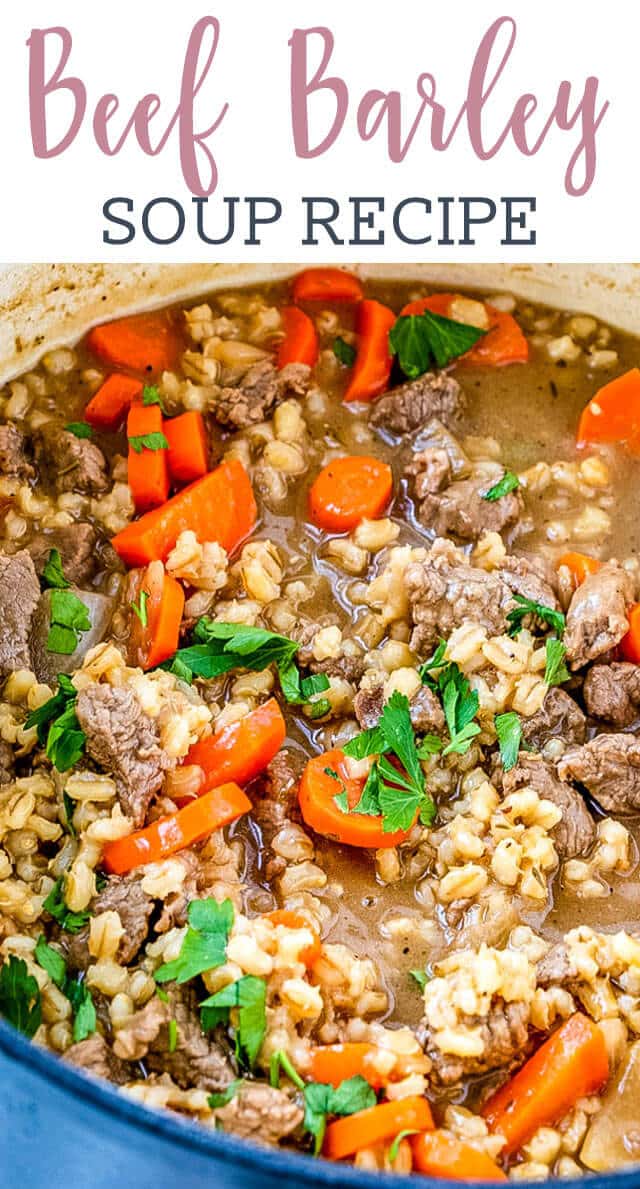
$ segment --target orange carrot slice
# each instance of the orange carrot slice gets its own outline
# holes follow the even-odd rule
[[[318,338],[314,323],[308,315],[298,308],[292,306],[282,309],[282,314],[285,336],[278,348],[277,363],[279,370],[291,363],[305,364],[312,368],[316,363],[319,351]]]
[[[127,375],[113,373],[104,382],[85,407],[85,419],[94,429],[115,431],[123,422],[132,403],[141,396],[143,387],[142,382]]]
[[[295,302],[358,303],[364,295],[361,283],[356,276],[341,269],[328,267],[307,269],[296,276],[293,285],[293,297]]]
[[[311,520],[319,527],[329,532],[346,532],[357,526],[363,519],[375,519],[384,512],[390,501],[393,488],[393,477],[391,469],[386,463],[369,456],[345,456],[328,463],[316,478],[309,491],[309,512]]]
[[[167,460],[171,478],[176,484],[189,483],[203,477],[208,472],[208,445],[206,427],[201,413],[197,411],[188,411],[176,417],[164,420],[164,432],[168,442]]]
[[[418,1096],[409,1096],[395,1101],[385,1102],[330,1123],[327,1128],[323,1148],[323,1155],[330,1159],[339,1160],[352,1155],[362,1149],[395,1137],[402,1131],[427,1131],[434,1127],[430,1106],[426,1099]]]
[[[300,782],[298,797],[302,815],[306,823],[317,833],[349,845],[359,847],[372,847],[378,849],[397,845],[408,837],[408,831],[383,832],[382,815],[344,813],[335,802],[335,797],[345,790],[350,808],[358,804],[365,782],[348,778],[344,765],[346,760],[342,751],[335,749],[311,759],[307,764]]]
[[[344,401],[370,401],[387,389],[393,361],[389,348],[389,333],[396,321],[396,314],[382,303],[372,300],[363,300],[358,307],[356,318],[357,354],[350,381],[344,396]]]
[[[182,337],[176,325],[175,316],[171,311],[164,310],[119,319],[94,328],[87,335],[87,345],[90,351],[101,360],[113,366],[124,368],[140,374],[150,375],[174,368],[177,364],[182,344]]]

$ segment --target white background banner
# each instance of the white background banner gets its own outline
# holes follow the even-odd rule
[[[499,6],[482,0],[396,0],[391,4],[320,0],[181,0],[178,4],[144,0],[110,0],[108,5],[57,0],[2,5],[0,52],[0,138],[2,157],[0,257],[7,261],[254,260],[494,260],[621,261],[639,259],[637,76],[640,9],[626,0],[512,3]]]

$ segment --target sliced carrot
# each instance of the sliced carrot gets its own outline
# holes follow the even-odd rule
[[[308,315],[298,308],[293,306],[284,308],[281,312],[285,332],[285,336],[279,346],[277,360],[278,369],[283,369],[287,364],[296,363],[305,364],[312,367],[316,364],[319,352],[318,337],[314,323]]]
[[[330,1159],[339,1160],[352,1155],[365,1148],[395,1137],[402,1131],[427,1131],[434,1127],[430,1106],[426,1099],[418,1096],[409,1096],[395,1101],[385,1102],[332,1122],[327,1126],[323,1148],[323,1155]]]
[[[172,369],[177,363],[182,344],[182,340],[172,312],[165,310],[128,317],[110,322],[92,329],[87,336],[87,345],[90,351],[101,360],[111,365],[147,375]]]
[[[629,624],[629,630],[620,643],[619,648],[620,654],[623,660],[636,664],[640,664],[640,603],[633,603],[627,610],[626,614]]]
[[[314,1081],[330,1084],[337,1088],[342,1081],[358,1075],[366,1079],[372,1087],[378,1089],[386,1084],[386,1079],[376,1069],[372,1060],[379,1051],[375,1045],[365,1042],[348,1042],[340,1044],[325,1045],[314,1048],[311,1055],[311,1076]]]
[[[239,720],[225,726],[217,732],[193,745],[184,759],[184,765],[198,765],[205,775],[200,793],[227,781],[234,781],[242,785],[247,784],[262,772],[280,749],[286,736],[286,725],[277,701],[273,697]]]
[[[518,1150],[539,1127],[553,1124],[568,1112],[579,1099],[599,1091],[607,1080],[609,1073],[607,1051],[603,1034],[599,1027],[582,1013],[577,1012],[560,1026],[507,1084],[500,1088],[484,1106],[482,1113],[491,1131],[503,1136],[506,1141],[504,1152],[510,1154]]]
[[[106,870],[114,874],[123,874],[138,866],[163,859],[209,836],[213,831],[221,828],[251,810],[251,803],[242,790],[234,783],[229,783],[213,790],[174,813],[157,820],[150,825],[127,836],[109,843],[104,847],[102,859]]]
[[[499,366],[519,362],[527,362],[529,355],[528,342],[520,326],[513,316],[498,310],[488,303],[484,303],[489,319],[489,328],[484,336],[461,358],[461,362],[476,365]],[[402,309],[401,316],[420,314],[426,310],[440,316],[450,318],[452,304],[458,295],[449,293],[437,293],[410,303]]]
[[[577,445],[596,442],[613,443],[626,443],[634,453],[640,453],[640,369],[635,367],[603,386],[588,403],[581,414],[577,435]]]
[[[572,576],[575,586],[580,585],[588,576],[597,572],[600,568],[602,563],[596,559],[584,554],[578,552],[570,551],[561,555],[556,564],[557,568],[563,566],[568,568]]]
[[[249,477],[241,462],[234,459],[223,463],[203,478],[185,488],[159,508],[149,512],[117,534],[112,540],[112,544],[125,564],[131,566],[144,565],[153,560],[165,560],[183,531],[192,530],[200,541],[216,541],[230,554],[249,534],[256,523],[257,509]]]
[[[85,407],[85,419],[93,428],[105,430],[116,430],[123,422],[131,404],[141,396],[143,387],[142,382],[126,375],[113,373],[104,382]]]
[[[189,483],[206,475],[208,470],[208,444],[206,428],[202,414],[196,411],[188,411],[176,417],[164,420],[164,432],[168,442],[167,461],[172,480],[176,483]]]
[[[130,584],[131,602],[136,604],[142,611],[142,617],[131,608],[131,622],[129,638],[129,654],[132,664],[147,670],[155,667],[173,655],[178,647],[179,635],[185,600],[184,590],[177,580],[165,573],[163,562],[155,561],[150,563],[146,570],[131,575]]]
[[[142,444],[141,439],[146,438],[150,440],[150,435],[160,435],[164,441],[164,431],[162,414],[159,405],[144,406],[139,401],[131,405],[127,419],[127,435],[129,443],[128,464],[128,482],[137,512],[145,512],[166,503],[169,493],[169,475],[166,446],[151,448]],[[135,443],[142,448],[133,448]]]
[[[309,268],[297,275],[293,284],[293,298],[295,302],[357,303],[362,300],[364,293],[361,283],[356,276],[338,268]]]
[[[358,307],[356,318],[357,350],[356,360],[352,370],[351,379],[344,396],[344,401],[370,401],[384,391],[388,386],[393,360],[389,350],[389,333],[396,321],[396,314],[382,303],[372,300],[363,300]]]
[[[265,914],[266,918],[275,926],[282,926],[292,930],[306,929],[311,932],[313,940],[310,944],[300,951],[300,959],[310,969],[321,955],[322,947],[320,936],[317,930],[303,914],[294,910],[281,909]]]
[[[507,1176],[487,1154],[464,1142],[452,1133],[445,1130],[428,1131],[410,1138],[413,1160],[413,1166],[415,1170],[434,1177],[459,1181],[507,1181]]]
[[[335,802],[335,797],[345,790],[350,809],[356,806],[362,793],[364,781],[349,778],[344,767],[345,759],[342,751],[335,749],[311,759],[307,764],[300,782],[298,797],[302,815],[306,823],[317,833],[352,846],[379,849],[398,845],[408,837],[408,831],[383,832],[381,815],[344,813]]]
[[[393,489],[393,477],[391,469],[386,463],[369,456],[345,456],[334,460],[325,466],[316,478],[309,491],[309,515],[313,523],[328,532],[346,532],[354,528],[365,519],[375,519],[385,511],[391,498]]]

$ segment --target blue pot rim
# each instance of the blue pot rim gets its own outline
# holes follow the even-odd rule
[[[263,1171],[276,1176],[297,1178],[312,1185],[359,1189],[380,1189],[382,1179],[387,1183],[387,1174],[365,1172],[348,1165],[313,1159],[298,1152],[277,1148],[264,1148],[229,1134],[209,1129],[174,1116],[168,1111],[156,1110],[135,1101],[108,1083],[85,1075],[47,1050],[34,1044],[0,1019],[0,1048],[13,1060],[28,1067],[47,1083],[53,1081],[75,1098],[90,1102],[106,1114],[114,1114],[131,1127],[141,1131],[150,1132],[177,1146],[211,1155],[217,1162],[238,1164],[258,1175]],[[559,1185],[587,1189],[633,1189],[640,1184],[640,1164],[638,1168],[559,1181]],[[410,1184],[442,1189],[444,1181],[413,1174],[407,1176],[395,1174],[393,1181],[405,1186]],[[476,1181],[467,1184],[477,1186],[490,1184]],[[520,1182],[529,1186],[535,1182]]]

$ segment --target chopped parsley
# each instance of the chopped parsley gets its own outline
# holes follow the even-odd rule
[[[147,434],[133,436],[128,438],[128,443],[131,449],[136,453],[141,454],[145,449],[154,452],[160,450],[168,449],[169,442],[163,432],[152,432]]]
[[[164,413],[164,408],[162,399],[157,387],[154,385],[145,385],[142,394],[142,404],[146,407],[154,405],[158,405]]]
[[[42,934],[38,940],[35,949],[35,959],[39,966],[45,970],[55,985],[62,990],[65,984],[67,976],[66,962],[62,955],[52,947],[47,944]]]
[[[347,743],[343,750],[346,755],[359,760],[372,755],[377,757],[372,766],[358,803],[351,813],[382,815],[382,826],[384,833],[410,829],[417,815],[424,824],[430,825],[435,817],[435,804],[426,791],[424,773],[421,767],[407,697],[396,690],[384,706],[377,726],[362,732]],[[349,811],[344,790],[335,799],[340,810]],[[402,768],[395,767],[389,756],[396,757]]]
[[[443,707],[450,740],[442,751],[443,755],[455,753],[465,754],[473,740],[480,732],[480,725],[473,721],[479,709],[479,697],[477,691],[471,689],[469,681],[456,663],[445,661],[447,642],[441,639],[433,656],[421,666],[420,673],[423,682],[439,695]],[[437,676],[432,675],[437,670]]]
[[[485,501],[494,502],[518,489],[520,485],[520,481],[517,475],[513,471],[506,470],[502,478],[481,496]]]
[[[216,968],[224,963],[227,945],[234,918],[233,904],[228,898],[220,904],[212,898],[190,901],[187,911],[188,927],[178,957],[160,967],[155,974],[156,981],[160,983],[171,981],[181,984],[208,970]]]
[[[334,339],[333,346],[333,352],[336,358],[344,365],[348,367],[352,366],[355,362],[357,355],[355,347],[347,342],[339,336]]]
[[[424,310],[424,313],[398,317],[389,334],[389,345],[390,353],[397,356],[401,370],[410,379],[417,378],[435,366],[443,369],[456,358],[466,353],[486,332],[479,328],[455,321]]]
[[[496,716],[494,722],[503,768],[506,773],[514,768],[517,762],[522,740],[522,727],[519,715],[514,710]]]
[[[545,683],[550,686],[558,685],[570,679],[570,674],[565,663],[566,649],[564,644],[559,639],[551,637],[546,640],[546,664],[544,676]]]
[[[507,621],[509,625],[509,635],[516,636],[522,628],[524,619],[529,616],[533,616],[553,629],[559,639],[561,639],[565,629],[565,615],[560,611],[516,594],[514,600],[517,606],[507,613]]]
[[[60,674],[58,678],[59,684],[57,692],[46,702],[28,715],[25,725],[26,729],[36,727],[40,744],[46,746],[46,754],[56,769],[61,772],[67,771],[79,760],[84,751],[86,737],[79,724],[75,710],[77,692],[70,678],[65,674]]]
[[[80,439],[91,439],[93,432],[92,427],[85,421],[67,423],[65,430],[72,433],[75,436]]]
[[[416,1129],[404,1129],[397,1134],[389,1148],[388,1153],[388,1159],[391,1164],[398,1157],[399,1146],[403,1139],[418,1133]]]
[[[367,1081],[359,1074],[340,1083],[337,1087],[324,1083],[312,1082],[304,1086],[304,1099],[305,1111],[303,1127],[314,1138],[314,1155],[318,1155],[321,1151],[326,1129],[327,1115],[347,1116],[376,1105],[376,1094]]]
[[[200,1003],[202,1031],[209,1031],[222,1023],[229,1023],[231,1009],[237,1009],[237,1015],[233,1022],[235,1037],[236,1057],[241,1067],[250,1069],[254,1066],[260,1051],[266,1032],[266,984],[264,980],[252,975],[245,975],[235,982],[224,987]]]
[[[42,572],[42,581],[46,587],[57,589],[66,589],[71,585],[64,575],[60,551],[56,548],[52,548]]]
[[[419,969],[413,969],[408,972],[418,985],[421,991],[423,991],[426,985],[429,980],[426,971]]]
[[[83,929],[88,922],[91,914],[86,910],[79,912],[74,912],[68,908],[64,899],[63,877],[59,877],[43,903],[43,907],[61,927],[65,932],[76,933]]]
[[[166,667],[185,680],[187,675],[210,679],[239,668],[260,672],[272,664],[276,666],[283,695],[289,704],[309,703],[311,698],[329,688],[329,680],[325,674],[314,674],[303,678],[294,660],[300,646],[296,641],[261,628],[246,625],[215,622],[208,617],[202,617],[195,626],[193,634],[194,643],[177,651]],[[317,715],[327,713],[329,706],[325,698],[318,703],[310,703],[311,707],[320,706],[321,710]]]
[[[71,837],[76,837],[77,832],[73,821],[73,817],[75,810],[75,805],[73,800],[66,791],[63,794],[63,804],[66,821],[66,826]]]
[[[213,1109],[219,1108],[224,1106],[234,1098],[244,1083],[244,1079],[234,1079],[223,1091],[211,1094],[208,1099],[208,1105]]]
[[[282,1050],[278,1050],[271,1055],[269,1070],[269,1079],[271,1087],[278,1088],[280,1085],[282,1071],[299,1090],[304,1090],[305,1083],[296,1070],[286,1052]]]
[[[178,1039],[178,1027],[176,1018],[169,1019],[168,1028],[168,1049],[169,1053],[173,1053],[176,1051]]]
[[[40,1025],[42,1018],[41,997],[37,981],[33,975],[29,974],[27,966],[23,960],[10,955],[8,959],[0,968],[0,1014],[11,1024],[30,1038],[33,1037]]]
[[[48,651],[71,656],[78,646],[81,634],[91,629],[91,622],[87,608],[80,598],[70,590],[52,589],[50,593],[50,625],[46,646]]]
[[[85,1039],[96,1030],[96,1013],[89,988],[78,978],[68,976],[66,962],[62,955],[47,943],[41,934],[35,949],[35,959],[39,966],[46,971],[52,981],[62,992],[71,1003],[73,1014],[73,1038],[76,1043]]]
[[[143,628],[148,627],[148,617],[147,606],[149,595],[148,591],[141,590],[137,601],[133,600],[130,604],[131,608],[138,618]]]

